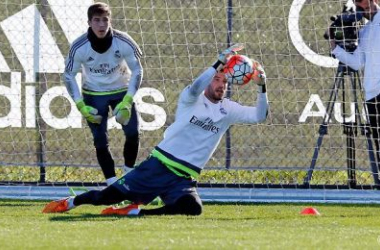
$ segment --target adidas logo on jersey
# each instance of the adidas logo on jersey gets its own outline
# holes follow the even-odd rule
[[[121,58],[121,54],[119,50],[116,50],[114,56],[117,58]]]

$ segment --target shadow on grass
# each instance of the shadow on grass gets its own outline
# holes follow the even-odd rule
[[[289,202],[258,202],[215,202],[209,201],[211,202],[204,202],[204,204],[216,206],[220,205],[222,206],[227,205],[248,206],[271,206],[269,207],[277,206],[281,207],[286,206],[297,206],[301,207],[308,206],[332,207],[336,206],[341,207],[347,207],[358,208],[363,207],[361,208],[368,207],[379,207],[380,209],[380,204],[353,204],[331,203],[326,203],[300,202],[293,202],[295,203]]]
[[[85,213],[87,214],[76,215],[72,215],[68,214],[64,215],[57,215],[49,218],[50,221],[61,221],[59,222],[65,221],[69,222],[78,221],[108,221],[124,219],[131,219],[142,218],[138,216],[125,216],[113,215],[111,216],[109,215],[91,214]]]
[[[0,203],[0,207],[30,207],[37,206],[40,204],[30,203],[32,204],[22,203]]]

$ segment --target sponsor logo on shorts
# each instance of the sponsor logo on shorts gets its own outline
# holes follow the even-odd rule
[[[118,180],[118,184],[120,185],[123,185],[125,183],[125,179],[123,178],[122,178]]]

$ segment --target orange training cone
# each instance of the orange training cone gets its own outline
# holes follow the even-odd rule
[[[304,208],[301,212],[301,215],[317,215],[317,216],[321,215],[318,211],[318,210],[312,207],[306,207],[308,208]]]

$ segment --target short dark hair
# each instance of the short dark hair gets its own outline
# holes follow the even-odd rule
[[[111,16],[111,10],[109,6],[105,3],[101,2],[98,2],[93,4],[89,7],[87,12],[88,20],[91,21],[92,17],[95,15],[101,15],[106,13],[107,14],[110,16]]]

